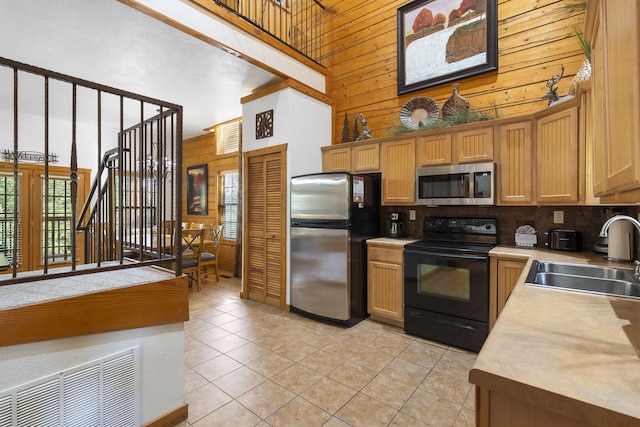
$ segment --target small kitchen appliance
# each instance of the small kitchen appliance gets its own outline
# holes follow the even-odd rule
[[[467,164],[423,167],[416,170],[416,204],[429,206],[448,205],[495,205],[495,164],[490,162]]]
[[[389,223],[389,227],[387,231],[387,236],[393,238],[401,238],[406,236],[405,226],[402,219],[403,214],[399,212],[389,212],[388,215]]]
[[[551,229],[545,234],[547,237],[547,247],[552,250],[569,251],[582,251],[582,237],[581,233],[575,230],[561,229]]]

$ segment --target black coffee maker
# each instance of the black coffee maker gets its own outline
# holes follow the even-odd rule
[[[389,226],[387,232],[387,236],[393,238],[401,238],[406,236],[405,227],[402,218],[403,214],[399,212],[390,212],[387,216],[389,220]]]

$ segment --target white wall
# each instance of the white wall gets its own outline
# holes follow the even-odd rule
[[[43,116],[37,116],[26,114],[19,114],[18,119],[19,126],[18,130],[19,146],[19,151],[31,151],[44,153],[44,121]],[[58,163],[50,165],[70,167],[72,130],[70,121],[50,118],[49,123],[49,152],[58,155]],[[78,122],[76,128],[78,167],[95,171],[97,164],[97,133],[93,125]],[[13,113],[0,109],[0,154],[6,150],[13,151],[14,143]],[[103,147],[108,146],[112,148],[117,146],[117,132],[103,129]],[[4,161],[4,157],[0,157],[0,161]]]
[[[332,107],[314,98],[290,88],[282,90],[244,104],[242,118],[243,152],[251,151],[287,143],[287,186],[286,227],[287,231],[286,270],[286,301],[290,305],[290,223],[289,184],[291,177],[304,174],[322,172],[321,146],[331,145],[332,119]],[[274,124],[273,137],[255,140],[255,114],[274,109]],[[245,210],[244,219],[249,218]]]
[[[141,409],[141,422],[147,423],[179,407],[184,404],[184,323],[173,324],[109,333],[89,335],[0,348],[0,391],[8,390],[26,383],[138,346],[140,347],[142,400]]]
[[[273,69],[278,70],[291,77],[321,92],[326,94],[326,79],[324,75],[303,64],[256,38],[240,30],[226,21],[196,5],[189,2],[177,1],[137,0],[136,2],[144,5],[212,39]]]

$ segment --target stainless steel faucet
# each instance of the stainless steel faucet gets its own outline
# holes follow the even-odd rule
[[[617,215],[608,219],[603,225],[600,232],[599,237],[607,237],[609,228],[612,223],[621,220],[626,220],[632,223],[640,233],[640,221],[630,216],[624,215]]]
[[[617,215],[608,219],[603,225],[600,232],[599,237],[604,238],[608,237],[608,229],[612,223],[621,220],[626,220],[632,223],[640,234],[640,221],[630,216],[624,215]],[[635,277],[640,279],[640,261],[634,260],[636,266],[634,272]]]

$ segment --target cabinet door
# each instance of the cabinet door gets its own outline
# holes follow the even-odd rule
[[[569,109],[538,119],[537,124],[536,151],[537,155],[536,169],[537,199],[538,204],[559,204],[575,203],[579,201],[578,157],[577,106]]]
[[[484,128],[466,131],[457,133],[456,137],[457,155],[457,159],[453,159],[459,163],[468,163],[492,161],[494,157],[493,155],[494,131],[493,127]]]
[[[244,273],[245,286],[243,296],[258,301],[285,308],[285,254],[286,180],[286,152],[282,145],[272,148],[245,153],[245,170],[247,170],[246,194],[245,201],[247,208],[248,218],[244,239],[245,268]]]
[[[404,320],[404,297],[403,250],[399,248],[392,248],[370,242],[368,246],[368,310],[373,319],[402,327]]]
[[[452,135],[449,133],[445,134],[418,138],[417,145],[417,166],[448,165],[452,163]]]
[[[497,275],[497,315],[499,315],[502,310],[516,283],[521,275],[526,263],[527,262],[522,261],[503,259],[497,259],[497,266],[498,270]]]
[[[404,321],[403,286],[403,265],[377,261],[370,261],[368,267],[368,310],[371,315],[381,321],[386,321],[397,326],[402,326]]]
[[[394,206],[397,205],[415,205],[416,181],[416,158],[415,139],[405,139],[407,140],[391,141],[382,143],[382,204]]]
[[[504,307],[507,300],[523,271],[529,257],[523,257],[511,258],[496,256],[490,256],[490,299],[489,304],[490,308],[489,325],[490,329],[494,326],[498,316]]]
[[[322,154],[323,172],[351,172],[351,148],[331,148],[324,150]]]
[[[356,173],[369,172],[376,172],[380,171],[380,160],[379,143],[374,143],[372,144],[366,144],[351,148],[352,156],[352,172]]]
[[[602,113],[608,110],[605,107],[605,56],[601,34],[601,28],[602,24],[598,18],[596,18],[597,24],[592,35],[592,53],[591,60],[592,74],[591,78],[592,84],[592,89],[591,94],[593,107],[591,111],[592,149],[591,155],[592,163],[592,178],[593,194],[596,196],[602,196],[606,194],[605,172],[604,171],[606,162],[605,153],[605,146],[607,126],[606,115]]]
[[[640,63],[640,2],[633,0],[604,1],[600,0],[600,14],[602,25],[605,68],[605,96],[606,110],[594,110],[594,114],[608,113],[608,136],[605,140],[606,153],[605,158],[606,187],[608,192],[632,189],[640,186],[640,77],[638,71]],[[598,49],[595,53],[602,53]]]
[[[533,179],[533,169],[532,122],[523,122],[500,126],[498,175],[500,186],[499,190],[500,204],[505,205],[513,204],[520,205],[527,205],[533,203],[532,183]]]

